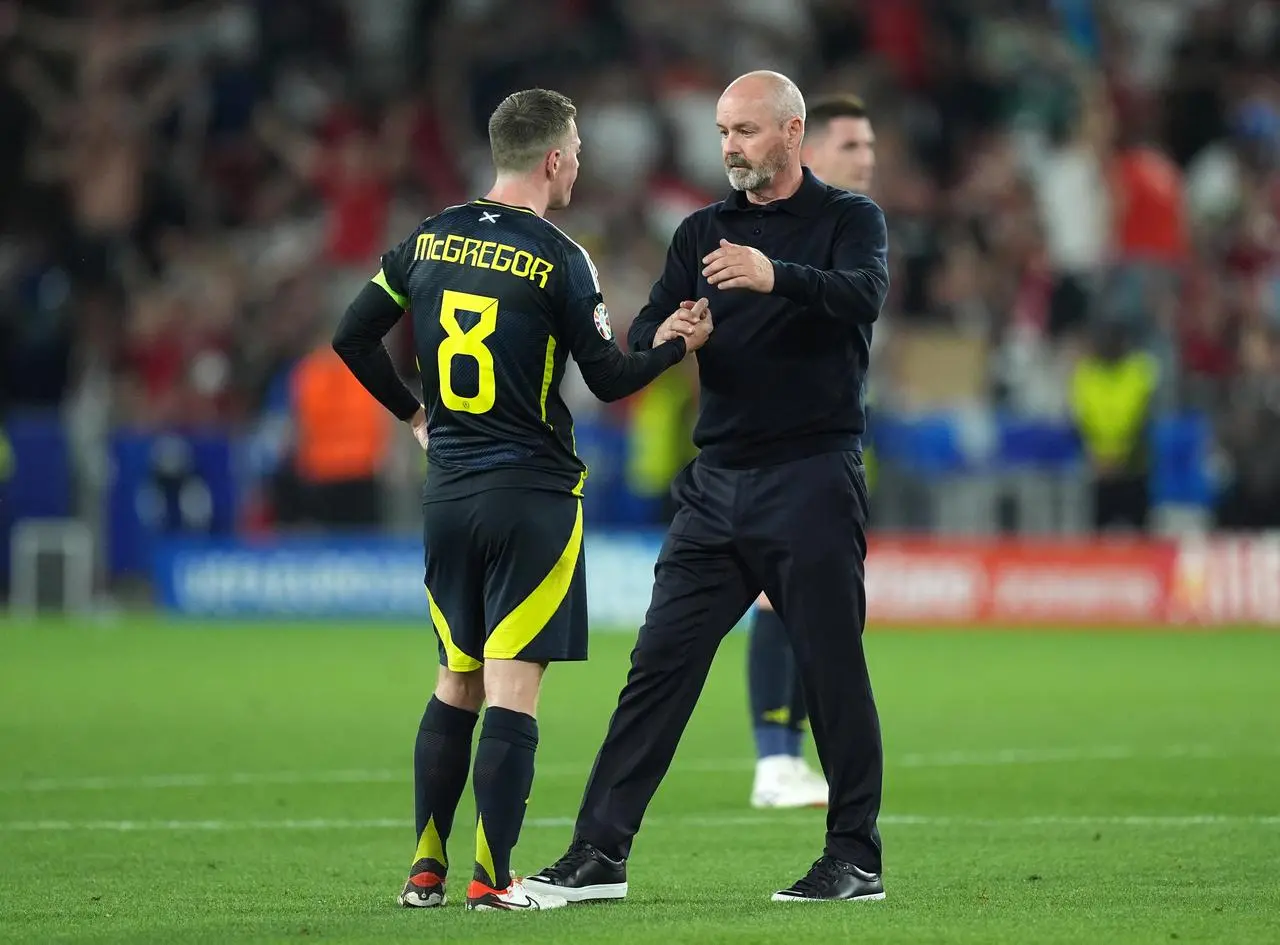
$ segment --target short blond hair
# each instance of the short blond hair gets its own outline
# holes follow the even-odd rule
[[[578,109],[567,96],[551,90],[537,88],[519,91],[509,95],[496,107],[489,120],[488,129],[495,171],[524,173],[533,169],[547,152],[566,144]]]

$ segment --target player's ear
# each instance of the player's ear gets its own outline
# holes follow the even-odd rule
[[[544,168],[549,179],[553,179],[557,176],[562,152],[560,149],[549,151],[545,159]]]

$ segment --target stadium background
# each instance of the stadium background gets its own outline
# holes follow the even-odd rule
[[[423,216],[488,187],[485,116],[508,90],[540,83],[569,93],[579,105],[584,165],[571,208],[556,217],[597,262],[618,336],[644,299],[678,219],[726,189],[712,117],[723,84],[750,68],[778,68],[812,94],[854,90],[867,99],[879,144],[875,196],[889,220],[893,292],[876,330],[870,438],[874,479],[869,646],[886,719],[891,894],[905,901],[876,922],[881,941],[1051,941],[1263,940],[1279,905],[1262,869],[1278,823],[1276,640],[1280,614],[1280,374],[1280,11],[1252,0],[453,0],[211,0],[185,3],[0,0],[0,578],[12,609],[0,628],[0,848],[7,850],[0,916],[16,941],[231,941],[316,933],[369,942],[407,931],[385,908],[404,844],[408,731],[432,673],[418,546],[421,454],[333,364],[326,347],[335,320],[386,249]],[[645,606],[671,476],[688,457],[697,380],[691,363],[622,405],[599,405],[573,376],[565,384],[585,460],[592,622],[594,659],[548,686],[539,790],[521,852],[539,863],[559,846]],[[645,838],[652,876],[690,877],[704,896],[638,893],[647,935],[661,941],[768,938],[783,927],[767,910],[723,906],[740,878],[705,879],[695,851],[734,837],[742,883],[775,883],[804,862],[793,837],[818,826],[807,814],[753,822],[744,810],[750,761],[739,634],[729,639]],[[286,880],[299,858],[325,863],[338,843],[345,860],[312,881],[317,906],[296,902]],[[201,919],[160,893],[194,864],[221,879],[200,891]],[[81,861],[104,871],[62,916],[48,878],[86,886]],[[375,507],[331,499],[338,468]],[[413,360],[400,330],[387,339],[406,376]],[[852,928],[809,917],[787,933]],[[1125,414],[1145,418],[1132,432],[1108,423]],[[1186,861],[1214,874],[1183,878]]]

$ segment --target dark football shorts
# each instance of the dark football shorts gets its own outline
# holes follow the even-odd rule
[[[539,490],[493,489],[465,498],[424,504],[425,580],[431,617],[439,642],[441,664],[461,673],[478,669],[485,659],[513,659],[537,663],[586,660],[588,648],[586,587],[582,505],[579,496]]]

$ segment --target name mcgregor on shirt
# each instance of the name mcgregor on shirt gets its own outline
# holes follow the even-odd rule
[[[506,244],[450,234],[438,238],[434,233],[417,235],[414,251],[414,261],[429,260],[460,265],[466,265],[498,272],[507,272],[535,283],[541,288],[546,288],[548,277],[555,267],[552,263],[540,257]]]

